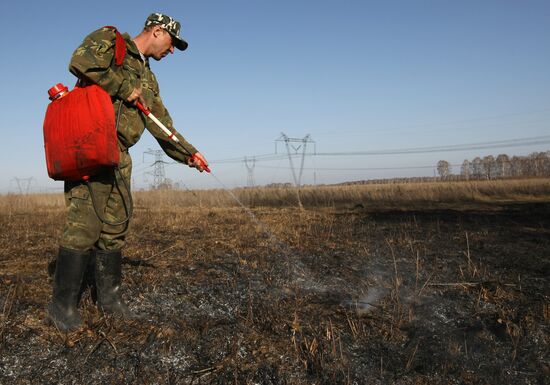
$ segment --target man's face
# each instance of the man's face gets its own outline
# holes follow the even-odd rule
[[[152,52],[151,57],[158,61],[160,60],[170,53],[174,54],[174,47],[172,37],[166,30],[159,26],[153,30],[153,35]]]

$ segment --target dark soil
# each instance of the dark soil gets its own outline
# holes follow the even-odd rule
[[[288,209],[258,209],[253,212],[261,226],[243,212],[233,209],[156,210],[137,208],[124,258],[124,296],[132,309],[146,316],[139,322],[100,316],[88,291],[79,305],[85,322],[83,329],[65,336],[43,321],[52,290],[47,267],[56,255],[56,241],[63,222],[63,211],[0,216],[0,384],[542,384],[547,384],[550,373],[549,341],[550,337],[550,203],[467,210],[367,211],[361,208],[348,211],[299,211]]]

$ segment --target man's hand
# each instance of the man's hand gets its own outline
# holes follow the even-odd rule
[[[208,166],[208,163],[204,157],[201,153],[197,152],[192,156],[188,159],[188,166],[196,168],[201,172],[205,171],[210,172],[210,170]]]
[[[135,104],[139,101],[144,107],[146,105],[142,96],[142,93],[140,88],[134,88],[134,89],[130,95],[127,99],[127,102],[134,104]]]

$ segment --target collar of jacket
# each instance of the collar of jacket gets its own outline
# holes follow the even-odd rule
[[[122,35],[123,37],[126,42],[127,48],[127,52],[131,54],[140,60],[144,61],[143,60],[137,47],[131,37],[128,33],[123,33]],[[147,59],[145,61],[147,64]]]

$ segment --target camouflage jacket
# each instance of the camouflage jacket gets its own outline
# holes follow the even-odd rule
[[[114,61],[115,35],[114,29],[102,28],[87,36],[73,54],[69,67],[70,72],[85,82],[99,85],[111,96],[116,114],[121,109],[117,128],[119,141],[122,148],[129,148],[139,140],[145,128],[154,136],[168,156],[177,161],[184,162],[197,150],[178,133],[174,129],[171,118],[160,97],[158,84],[155,76],[151,70],[147,58],[144,62],[137,48],[128,33],[121,34],[126,42],[127,51],[122,66],[115,66]],[[134,106],[124,102],[132,92],[134,88],[140,88],[146,105],[157,118],[180,140],[179,144],[170,139],[156,124],[142,113]]]

